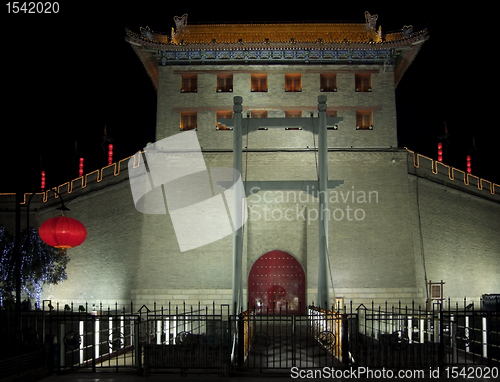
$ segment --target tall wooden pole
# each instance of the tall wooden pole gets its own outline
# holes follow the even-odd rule
[[[318,97],[319,124],[318,143],[318,160],[319,182],[319,257],[318,284],[318,307],[329,309],[330,305],[328,278],[328,271],[329,267],[328,256],[328,222],[329,218],[328,201],[328,157],[327,126],[326,122],[327,98],[324,94]]]
[[[232,303],[232,314],[236,315],[241,312],[242,304],[242,263],[243,241],[243,231],[242,200],[245,195],[241,195],[241,187],[234,187],[235,191],[233,205],[233,222],[234,226],[233,241],[233,280]],[[242,172],[242,113],[242,97],[235,95],[233,108],[234,114],[233,143],[233,167],[237,176],[241,176]],[[235,183],[239,179],[233,179]]]

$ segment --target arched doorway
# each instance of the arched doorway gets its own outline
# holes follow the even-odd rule
[[[282,313],[301,314],[305,313],[306,309],[305,290],[305,274],[303,269],[299,262],[291,255],[285,252],[278,250],[274,250],[263,255],[255,261],[250,271],[248,282],[249,305],[254,306],[257,314],[270,314],[282,312]]]

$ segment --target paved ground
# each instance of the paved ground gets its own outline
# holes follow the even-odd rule
[[[153,374],[145,377],[137,375],[125,373],[73,373],[69,374],[54,375],[44,378],[39,382],[128,382],[158,382],[162,381],[175,382],[224,382],[247,381],[257,380],[260,382],[277,382],[295,380],[290,377],[282,376],[273,376],[251,375],[232,377],[221,377],[216,374],[189,374],[185,377],[179,374]]]
[[[103,372],[96,373],[86,372],[75,372],[67,374],[55,374],[41,380],[41,382],[144,382],[158,382],[162,381],[175,382],[222,382],[251,381],[255,380],[259,382],[277,382],[297,380],[298,374],[287,376],[283,374],[275,374],[241,373],[237,376],[221,377],[216,374],[188,374],[186,377],[179,374],[152,374],[149,376],[140,376],[135,374],[122,372],[121,373]],[[343,378],[334,378],[330,375],[323,374],[323,379],[342,381],[346,382],[355,380],[366,381],[392,381],[395,379],[411,381],[435,381],[439,380],[458,381],[492,381],[499,380],[495,378],[464,378],[460,377],[454,378],[439,378],[435,374],[432,378],[427,371],[424,378],[397,378],[397,374],[390,378],[385,378],[381,376],[378,378],[358,378],[353,377]],[[312,379],[312,375],[303,374],[304,379]]]

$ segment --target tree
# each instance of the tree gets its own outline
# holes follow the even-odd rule
[[[41,305],[41,295],[44,285],[57,284],[67,279],[66,268],[69,258],[67,255],[61,256],[56,249],[45,244],[40,238],[37,231],[34,228],[30,227],[22,232],[20,246],[22,262],[21,265],[21,278],[22,290],[28,298],[35,299],[39,308]],[[9,234],[5,228],[0,226],[0,293],[3,298],[8,298],[13,299],[15,280],[14,238]]]
[[[0,226],[0,297],[4,300],[11,298],[13,293],[14,283],[11,281],[14,279],[13,275],[15,266],[13,258],[14,248],[14,241],[11,235],[7,232],[6,227]]]

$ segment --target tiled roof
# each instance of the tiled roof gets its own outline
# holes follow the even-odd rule
[[[170,33],[153,32],[147,27],[141,29],[140,33],[135,33],[127,30],[127,35],[131,38],[144,41],[145,45],[156,46],[167,45],[171,47],[176,46],[213,44],[218,45],[238,43],[248,45],[267,43],[285,43],[354,44],[381,44],[405,40],[413,35],[412,27],[405,26],[401,32],[382,34],[381,26],[376,30],[376,16],[372,16],[367,12],[365,13],[366,23],[283,23],[261,24],[198,24],[191,25],[187,24],[187,15],[174,18],[176,25]]]
[[[377,33],[366,24],[250,24],[228,24],[224,25],[187,25],[181,27],[171,35],[170,42],[177,44],[181,43],[188,44],[194,44],[215,42],[220,43],[233,43],[237,42],[248,43],[271,42],[316,42],[321,41],[325,43],[344,42],[344,41],[355,42],[379,42],[382,38]],[[155,39],[160,39],[160,36],[154,35]],[[168,42],[164,40],[161,42]]]
[[[276,63],[312,63],[329,64],[346,62],[372,64],[394,65],[395,71],[396,85],[428,37],[427,30],[413,32],[412,27],[405,26],[402,30],[394,33],[383,33],[382,28],[375,25],[377,17],[365,12],[365,23],[281,23],[259,24],[187,24],[187,15],[173,18],[176,25],[169,34],[151,31],[149,27],[141,28],[140,33],[126,30],[126,38],[144,65],[156,88],[157,86],[157,67],[163,65],[210,62],[216,64],[262,62],[267,60]]]

